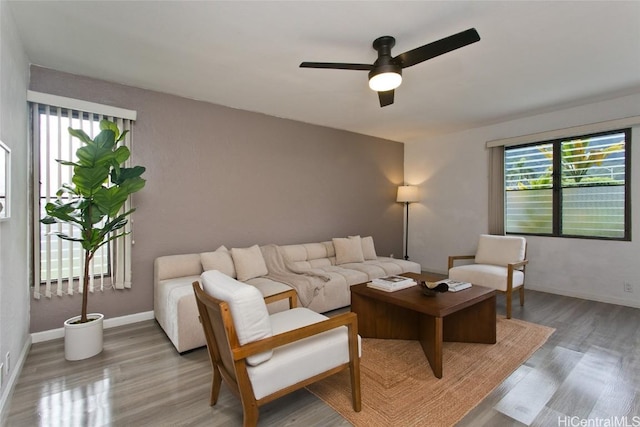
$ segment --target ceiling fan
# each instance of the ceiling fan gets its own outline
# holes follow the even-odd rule
[[[376,39],[373,43],[373,47],[378,53],[378,59],[372,64],[311,62],[304,62],[300,63],[300,68],[314,68],[369,71],[369,85],[372,90],[377,91],[381,108],[394,103],[394,90],[402,83],[402,69],[406,68],[481,40],[476,29],[472,28],[392,57],[391,49],[395,44],[395,39],[390,36],[383,36]]]

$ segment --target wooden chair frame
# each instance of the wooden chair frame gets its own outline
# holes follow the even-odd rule
[[[243,426],[252,427],[257,425],[259,414],[259,407],[296,390],[346,369],[350,369],[350,374],[353,410],[357,412],[361,410],[360,368],[357,330],[357,314],[349,312],[332,317],[324,321],[286,332],[243,345],[239,344],[229,306],[226,302],[212,297],[204,292],[196,280],[193,285],[201,323],[203,327],[212,368],[212,381],[209,405],[214,406],[217,402],[222,380],[241,401],[243,410]],[[256,399],[247,371],[246,357],[253,355],[340,327],[345,325],[348,329],[349,362],[285,388],[260,399]],[[289,299],[291,309],[297,306],[297,297],[295,291],[291,290],[265,298],[266,303],[282,299]]]
[[[507,264],[507,287],[506,291],[497,290],[497,291],[506,295],[506,318],[511,319],[512,305],[513,279],[513,274],[515,270],[521,270],[524,276],[522,285],[519,288],[519,294],[520,306],[524,306],[524,292],[526,275],[525,270],[528,261],[526,258],[526,243],[525,246],[525,260],[515,263],[511,263]],[[448,272],[454,265],[454,261],[459,260],[468,260],[475,259],[475,255],[457,255],[448,257]]]

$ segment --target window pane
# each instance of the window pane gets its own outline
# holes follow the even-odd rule
[[[505,228],[507,233],[519,233],[552,234],[552,189],[535,189],[533,190],[525,190],[507,191],[505,200],[506,208],[506,223]]]
[[[601,237],[618,238],[623,238],[625,234],[624,226],[625,214],[625,191],[624,186],[590,186],[588,187],[576,187],[564,189],[562,204],[562,221],[563,234],[568,235]]]
[[[562,187],[584,185],[624,185],[625,175],[625,132],[561,142],[562,162]]]
[[[562,162],[562,234],[567,235],[618,238],[625,238],[625,132],[609,134],[561,142]]]
[[[505,230],[509,233],[519,233],[552,234],[552,179],[553,149],[552,144],[543,144],[541,145],[505,149],[505,181],[506,195],[505,199],[506,219]]]
[[[539,145],[505,149],[505,186],[507,190],[517,190],[547,188],[552,188],[552,172],[553,152],[552,143]]]

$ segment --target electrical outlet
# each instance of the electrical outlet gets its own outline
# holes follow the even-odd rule
[[[390,258],[394,258],[394,254],[392,252],[390,255]]]
[[[631,283],[625,282],[623,284],[623,288],[625,292],[632,293],[633,291],[633,285]]]

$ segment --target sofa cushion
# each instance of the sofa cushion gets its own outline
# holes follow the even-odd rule
[[[475,263],[480,264],[488,264],[502,266],[524,260],[525,255],[526,241],[523,237],[509,236],[480,235],[477,252],[475,258]]]
[[[268,272],[262,252],[257,244],[248,248],[232,248],[231,252],[237,275],[237,279],[240,281],[245,281],[253,278],[267,275]]]
[[[375,249],[373,238],[372,236],[369,236],[361,238],[361,242],[362,246],[364,260],[377,260],[377,255]]]
[[[263,297],[267,297],[293,289],[290,286],[280,282],[275,281],[266,277],[256,277],[258,278],[249,279],[246,283],[257,288],[262,293]],[[267,309],[270,315],[271,314],[289,309],[289,299],[283,299],[267,304]]]
[[[332,238],[336,253],[336,264],[338,265],[347,263],[362,262],[364,261],[361,240],[360,236],[354,236],[347,238]]]
[[[238,281],[216,270],[202,272],[201,279],[204,291],[215,298],[227,302],[230,309],[239,343],[242,345],[272,336],[272,331],[268,311],[261,292],[255,287]],[[270,349],[269,351],[250,356],[246,359],[249,365],[255,366],[270,359],[273,353]]]
[[[228,249],[222,245],[219,248],[212,252],[206,252],[200,254],[203,271],[214,270],[218,270],[235,279],[237,276],[232,256]]]
[[[202,268],[199,254],[183,254],[179,255],[169,255],[156,258],[154,262],[154,279],[157,281],[168,279],[195,275],[199,276],[202,272]]]

